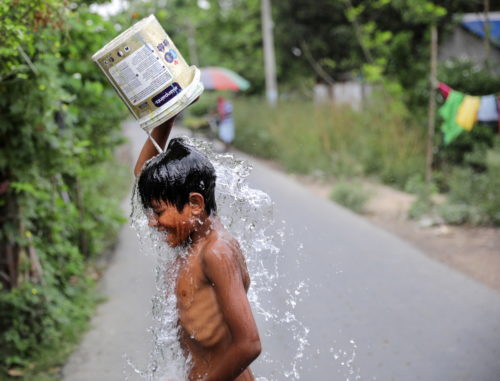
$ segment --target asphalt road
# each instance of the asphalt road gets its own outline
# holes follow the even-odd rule
[[[261,165],[256,165],[251,178],[254,185],[270,194],[276,204],[276,218],[286,220],[289,231],[283,249],[285,260],[281,262],[280,271],[287,274],[280,291],[292,288],[297,279],[306,279],[309,286],[309,292],[295,308],[296,315],[310,329],[308,345],[300,374],[302,380],[332,380],[459,381],[500,381],[500,294],[431,259],[405,242],[335,204],[315,197],[306,189],[286,176]],[[272,335],[264,338],[264,344],[273,355],[291,351],[287,346],[287,334],[271,324]],[[287,296],[282,291],[272,300],[273,305],[282,305]],[[273,370],[264,363],[255,368],[262,374],[270,374]],[[266,324],[261,322],[260,328],[266,331]]]
[[[500,294],[431,259],[407,243],[333,203],[316,197],[293,179],[252,160],[254,169],[250,177],[251,185],[268,193],[275,203],[276,221],[286,220],[285,238],[279,263],[279,284],[262,303],[283,312],[293,313],[298,322],[287,324],[257,317],[265,354],[252,367],[255,374],[273,380],[293,379],[293,365],[301,380],[312,381],[349,380],[414,381],[500,381]],[[153,258],[142,255],[134,232],[125,227],[114,259],[102,283],[102,289],[109,301],[101,305],[92,323],[93,327],[64,369],[64,381],[109,381],[140,378],[131,372],[123,357],[124,352],[139,366],[145,365],[151,339],[146,329],[151,325],[151,297],[153,293]],[[137,127],[129,126],[126,130],[134,143],[134,157],[145,136]],[[296,351],[302,337],[304,349]]]

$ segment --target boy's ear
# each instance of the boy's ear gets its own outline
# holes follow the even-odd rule
[[[204,198],[201,194],[196,192],[193,192],[189,194],[189,204],[193,215],[198,216],[204,211],[205,207],[205,203]]]

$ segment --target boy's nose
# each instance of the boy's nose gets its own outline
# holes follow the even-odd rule
[[[149,217],[148,220],[148,226],[153,227],[157,226],[158,224],[158,220],[155,218]]]

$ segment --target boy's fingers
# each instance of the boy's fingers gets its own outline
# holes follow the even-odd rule
[[[173,124],[178,115],[177,113],[176,115],[171,118],[166,122],[172,124]]]
[[[172,123],[174,122],[176,118],[179,114],[177,114],[174,116],[165,123]],[[191,105],[197,102],[200,98],[199,95],[194,101],[189,104]]]
[[[172,126],[175,120],[178,115],[176,115],[161,124],[154,128],[163,127],[167,127]]]
[[[177,114],[171,118],[163,123],[159,126],[157,127],[164,126],[172,126],[175,120],[179,114]],[[195,103],[199,100],[200,97],[198,96],[190,105],[194,104]],[[165,381],[169,381],[171,380],[167,380]]]

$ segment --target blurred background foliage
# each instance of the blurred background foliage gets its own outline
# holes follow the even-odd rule
[[[350,197],[361,182],[348,180],[368,176],[419,194],[419,203],[411,212],[417,217],[432,210],[451,223],[500,224],[499,202],[500,144],[495,125],[480,125],[445,148],[437,132],[434,184],[423,183],[429,88],[430,25],[437,25],[441,41],[454,29],[462,13],[483,11],[483,1],[457,0],[305,0],[274,1],[272,5],[280,103],[273,109],[263,101],[264,79],[260,0],[130,0],[127,7],[107,19],[90,10],[101,1],[35,0],[1,0],[0,5],[0,222],[0,374],[23,375],[27,379],[40,368],[44,356],[52,364],[62,361],[67,343],[76,340],[75,332],[85,324],[94,304],[92,259],[111,245],[122,219],[118,204],[127,176],[113,158],[114,149],[122,142],[119,122],[129,113],[91,60],[91,55],[117,34],[153,12],[188,61],[199,66],[220,66],[232,69],[250,81],[252,87],[244,94],[235,94],[236,148],[279,162],[289,171],[342,180],[331,196],[360,208],[367,196],[362,190]],[[480,95],[500,92],[500,79],[488,69],[468,62],[452,61],[440,63],[438,78],[459,91]],[[319,80],[328,82],[355,80],[372,83],[375,90],[360,110],[339,106],[312,104],[313,86]],[[207,92],[187,112],[185,124],[193,124],[211,112],[216,104],[216,92]],[[446,191],[449,201],[443,205],[433,205],[431,194]],[[499,3],[491,0],[491,11],[500,10]],[[56,347],[61,355],[45,356]]]

